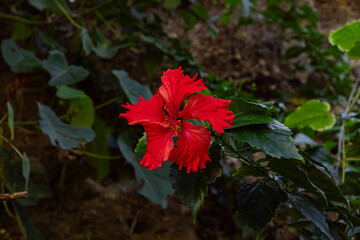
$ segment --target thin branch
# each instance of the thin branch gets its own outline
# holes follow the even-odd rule
[[[16,192],[11,194],[9,193],[0,193],[0,200],[7,200],[5,201],[9,200],[23,198],[27,198],[28,196],[28,192],[24,191],[25,192]]]

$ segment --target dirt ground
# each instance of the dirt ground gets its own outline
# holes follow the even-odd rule
[[[53,197],[40,200],[37,205],[26,207],[27,212],[46,239],[58,240],[97,239],[128,239],[165,240],[169,239],[190,240],[196,239],[219,240],[242,239],[240,230],[238,230],[232,220],[232,215],[217,202],[211,191],[200,211],[196,223],[192,223],[192,212],[175,196],[168,197],[168,206],[165,210],[136,193],[140,187],[136,182],[132,168],[122,160],[111,160],[111,173],[106,179],[99,183],[94,182],[95,172],[80,161],[81,156],[73,155],[70,159],[67,152],[59,151],[50,144],[48,137],[42,134],[38,128],[17,128],[15,144],[30,157],[32,165],[46,170]],[[285,79],[286,63],[282,61],[283,46],[274,37],[274,32],[262,25],[254,25],[238,28],[231,25],[220,27],[220,33],[216,38],[212,38],[209,31],[200,24],[184,36],[192,41],[191,50],[196,60],[204,67],[205,71],[214,73],[223,80],[247,78],[251,82],[255,82],[260,91],[271,91],[275,92],[277,88],[288,89],[292,87]],[[28,76],[23,76],[14,90],[9,92],[9,85],[13,84],[15,76],[9,72],[9,68],[1,60],[0,69],[0,106],[4,106],[8,98],[17,105],[21,95],[25,104],[22,119],[27,121],[36,120],[37,116],[29,114],[37,111],[35,100],[39,100],[39,96],[45,96],[40,101],[51,102],[52,98],[43,87],[26,81]],[[318,0],[309,2],[318,9],[320,21],[320,29],[324,34],[346,23],[360,18],[360,1],[346,0]],[[3,209],[0,209],[0,239],[22,240],[16,221],[8,217]],[[170,19],[166,30],[175,37],[184,35],[179,30],[180,16]],[[67,166],[66,177],[61,185],[58,181],[64,162]],[[112,116],[104,109],[101,113],[112,121],[116,121],[117,113]],[[281,233],[266,236],[266,239],[279,238]],[[8,38],[10,33],[2,31],[1,38]],[[104,62],[110,72],[113,67]],[[115,149],[113,155],[121,155]],[[132,62],[136,63],[136,56]],[[269,98],[275,95],[269,94]]]

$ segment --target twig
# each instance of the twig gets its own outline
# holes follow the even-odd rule
[[[9,193],[0,193],[0,200],[7,200],[23,198],[27,198],[28,196],[28,192],[24,191],[25,192],[16,192],[11,194]]]

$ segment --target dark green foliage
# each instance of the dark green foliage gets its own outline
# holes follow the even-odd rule
[[[211,161],[206,163],[206,168],[202,169],[197,172],[186,173],[186,169],[179,170],[179,167],[175,163],[171,165],[170,176],[170,180],[173,187],[177,195],[179,195],[182,201],[191,208],[193,215],[194,222],[201,205],[203,204],[208,192],[208,185],[215,182],[217,177],[221,177],[221,171],[222,167],[220,163],[220,146],[215,143],[210,147],[209,154]]]
[[[256,183],[247,183],[241,186],[238,192],[237,197],[239,215],[237,216],[240,218],[256,231],[263,229],[270,220],[275,216],[275,212],[279,205],[281,201],[286,200],[286,196],[276,183],[268,181],[263,180]]]

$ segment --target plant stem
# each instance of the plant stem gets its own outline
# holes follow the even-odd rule
[[[94,107],[95,110],[97,110],[106,106],[114,102],[120,98],[117,97],[112,99],[111,99],[107,101],[106,102],[101,104]]]
[[[10,145],[11,148],[22,158],[24,158],[23,154],[21,154],[21,153],[16,146],[13,145],[9,140],[4,137],[5,136],[0,135],[0,138]]]
[[[121,156],[111,156],[101,155],[97,154],[84,151],[77,150],[73,150],[71,151],[77,154],[83,154],[90,157],[101,159],[123,159],[123,157]]]
[[[8,113],[7,113],[1,118],[0,123],[0,124],[5,120],[8,115]]]
[[[109,28],[112,33],[119,39],[121,40],[122,38],[121,36],[109,23],[102,15],[101,13],[96,10],[95,9],[95,13],[98,18],[105,24],[107,28]]]
[[[0,13],[0,18],[4,18],[13,20],[21,22],[28,24],[39,25],[48,24],[52,24],[53,22],[44,21],[36,20],[27,19],[17,16],[9,14],[4,13]]]
[[[58,0],[54,0],[54,1],[61,10],[63,13],[68,19],[76,28],[81,29],[82,27],[74,21],[74,20],[68,13],[64,7],[60,4]]]

